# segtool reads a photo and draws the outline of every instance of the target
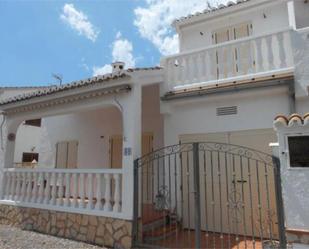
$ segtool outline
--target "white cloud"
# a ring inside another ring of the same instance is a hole
[[[99,30],[93,26],[93,24],[89,21],[87,16],[81,11],[79,11],[75,8],[73,4],[65,4],[63,8],[63,12],[60,16],[61,20],[62,20],[70,26],[70,27],[78,32],[78,34],[84,36],[93,42],[95,42],[98,36],[99,32]]]
[[[151,41],[159,50],[163,55],[173,54],[178,52],[178,36],[174,33],[172,29],[171,24],[177,18],[203,10],[207,8],[207,0],[146,0],[146,7],[138,7],[134,10],[135,14],[135,18],[134,23],[142,37]],[[227,0],[209,0],[209,4],[217,4],[221,2],[227,2]]]
[[[107,64],[101,67],[98,67],[94,66],[93,69],[93,76],[102,75],[109,73],[113,72],[112,71],[112,68],[110,64]]]
[[[116,35],[115,41],[112,44],[112,62],[119,61],[125,62],[126,69],[127,68],[135,67],[136,60],[133,55],[133,46],[131,42],[124,38],[122,36],[120,32],[119,31]],[[111,64],[107,64],[101,67],[97,67],[97,66],[93,67],[93,76],[106,74],[107,73],[111,73],[113,68],[109,65]]]

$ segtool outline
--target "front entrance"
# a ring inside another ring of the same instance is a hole
[[[197,142],[194,137],[181,137],[181,143],[163,148],[145,156],[135,161],[135,180],[138,186],[145,186],[145,180],[152,186],[151,193],[147,192],[147,199],[145,193],[145,189],[136,186],[135,235],[136,243],[144,245],[150,245],[171,248],[261,248],[267,244],[284,246],[284,242],[280,184],[278,160],[271,155],[257,150],[228,143],[226,139],[239,140],[241,134],[222,134],[204,136],[204,142]],[[218,141],[207,141],[211,138]],[[143,170],[144,167],[151,170]]]

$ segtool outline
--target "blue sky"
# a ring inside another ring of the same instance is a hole
[[[91,0],[70,1],[48,0],[38,0],[34,1],[26,0],[0,0],[0,72],[1,76],[0,85],[5,86],[44,85],[55,84],[56,80],[52,77],[52,73],[62,74],[64,83],[85,78],[98,74],[102,74],[110,71],[109,64],[115,60],[123,60],[130,67],[141,67],[154,66],[158,64],[161,56],[177,52],[177,37],[169,25],[175,18],[206,8],[205,0]]]

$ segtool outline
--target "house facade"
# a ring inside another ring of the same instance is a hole
[[[6,98],[0,103],[3,119],[2,136],[3,140],[1,191],[2,219],[6,222],[42,232],[104,245],[131,247],[134,239],[136,244],[169,247],[259,247],[265,242],[283,241],[284,227],[282,209],[278,202],[275,162],[268,160],[272,152],[269,143],[277,141],[277,135],[273,128],[273,118],[279,114],[307,113],[309,104],[308,92],[309,80],[309,2],[301,0],[248,0],[227,3],[174,21],[173,25],[179,37],[180,53],[161,58],[161,67],[129,69],[124,70],[121,62],[112,63],[113,73],[66,84],[37,90]],[[23,124],[27,120],[41,120],[41,125],[30,145],[31,149],[19,149],[23,134],[29,135]],[[14,163],[20,155],[19,151],[30,152],[38,154],[37,163],[33,169],[16,167]],[[34,215],[41,217],[37,223]],[[306,230],[306,226],[294,229]]]

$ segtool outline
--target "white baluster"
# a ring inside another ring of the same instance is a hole
[[[114,204],[113,211],[116,212],[120,212],[120,175],[118,174],[114,174],[115,186],[114,200]]]
[[[77,207],[78,205],[77,199],[78,197],[78,180],[77,173],[74,173],[73,176],[73,207]]]
[[[178,81],[181,85],[183,82],[184,66],[184,64],[183,57],[178,57],[178,64],[179,62],[178,67]]]
[[[80,197],[79,208],[85,208],[85,191],[84,187],[85,189],[84,183],[85,179],[85,175],[86,174],[82,173],[80,175],[80,188],[79,193],[80,191]]]
[[[22,180],[21,195],[21,200],[22,202],[25,201],[26,195],[26,183],[27,181],[26,172],[22,172]]]
[[[69,205],[70,207],[70,173],[66,173],[65,176],[65,197],[64,206],[68,207]]]
[[[255,67],[253,59],[254,49],[254,47],[251,40],[248,43],[248,72],[249,74],[254,73],[255,70],[254,69]]]
[[[259,72],[263,72],[264,70],[264,60],[262,50],[262,38],[259,38],[255,40],[257,53],[257,57],[258,69],[257,71]]]
[[[190,83],[191,78],[190,77],[190,60],[189,56],[186,56],[185,59],[185,73],[184,82],[186,83]]]
[[[5,199],[8,200],[9,200],[10,196],[10,189],[11,181],[10,172],[6,172],[5,177],[6,180],[5,181],[6,186],[5,187]]]
[[[179,74],[179,63],[178,58],[176,58],[172,61],[174,62],[173,69],[174,67],[173,73],[174,71],[173,76],[173,80],[174,84],[173,84],[174,86],[179,84],[178,80]]]
[[[35,172],[33,172],[33,183],[32,196],[31,201],[32,203],[36,203],[37,196],[38,178],[38,174]]]
[[[93,182],[92,180],[93,178],[91,173],[88,173],[87,181],[88,185],[88,203],[87,207],[90,211],[93,207]]]
[[[6,173],[4,171],[0,171],[0,173],[1,181],[0,181],[2,185],[0,187],[0,198],[1,200],[4,199],[5,193],[5,188],[4,190],[5,186],[5,177]]]
[[[191,73],[192,77],[192,81],[194,82],[198,82],[199,71],[198,69],[197,58],[197,54],[193,54],[192,57],[192,73],[191,71],[192,75]]]
[[[12,172],[11,175],[11,200],[14,200],[15,196],[16,179],[16,172]]]
[[[287,67],[286,57],[286,53],[284,45],[284,34],[282,32],[277,35],[277,36],[279,48],[280,67],[280,68],[284,68]]]
[[[17,172],[16,179],[17,177],[16,190],[16,194],[14,200],[16,201],[20,200],[21,184],[22,180],[21,182],[21,173],[19,172]]]
[[[56,204],[56,200],[57,184],[57,179],[56,174],[54,171],[52,174],[51,186],[52,185],[51,201],[51,204],[54,205]]]
[[[269,66],[269,70],[273,70],[275,68],[274,61],[273,49],[272,40],[272,35],[270,35],[266,37],[267,51]]]
[[[203,52],[201,53],[199,58],[200,58],[199,66],[200,74],[200,81],[202,82],[206,81],[206,75],[207,77],[206,68],[206,54],[207,53]]]
[[[32,184],[32,174],[33,173],[29,172],[28,171],[26,179],[27,183],[27,191],[26,198],[26,202],[30,202],[31,200]]]
[[[64,194],[63,187],[63,175],[62,173],[58,173],[58,179],[57,184],[59,184],[58,189],[58,191],[57,206],[62,206],[63,204],[63,198]]]
[[[45,197],[44,200],[44,204],[49,204],[50,196],[50,173],[48,172],[45,173],[46,183],[44,197]]]
[[[111,178],[110,174],[104,174],[105,182],[105,196],[104,211],[111,211]]]
[[[38,182],[39,180],[39,196],[37,201],[38,203],[42,203],[43,202],[44,194],[44,173],[42,172],[40,172]]]
[[[206,52],[205,60],[206,80],[213,80],[215,79],[214,74],[215,62],[216,64],[214,57],[214,50],[212,49],[207,51]]]
[[[101,202],[102,198],[102,194],[101,189],[102,185],[101,180],[101,175],[102,174],[98,173],[96,175],[97,186],[96,193],[96,197],[97,201],[95,207],[96,210],[101,210],[102,206]]]
[[[217,49],[218,62],[217,67],[218,65],[219,75],[218,73],[219,79],[225,78],[224,77],[224,51],[222,47]]]
[[[235,65],[234,61],[235,62],[234,58],[235,52],[233,51],[235,51],[233,46],[229,46],[227,49],[226,54],[227,59],[226,62],[227,60],[226,67],[227,73],[227,77],[231,77],[235,76]]]

